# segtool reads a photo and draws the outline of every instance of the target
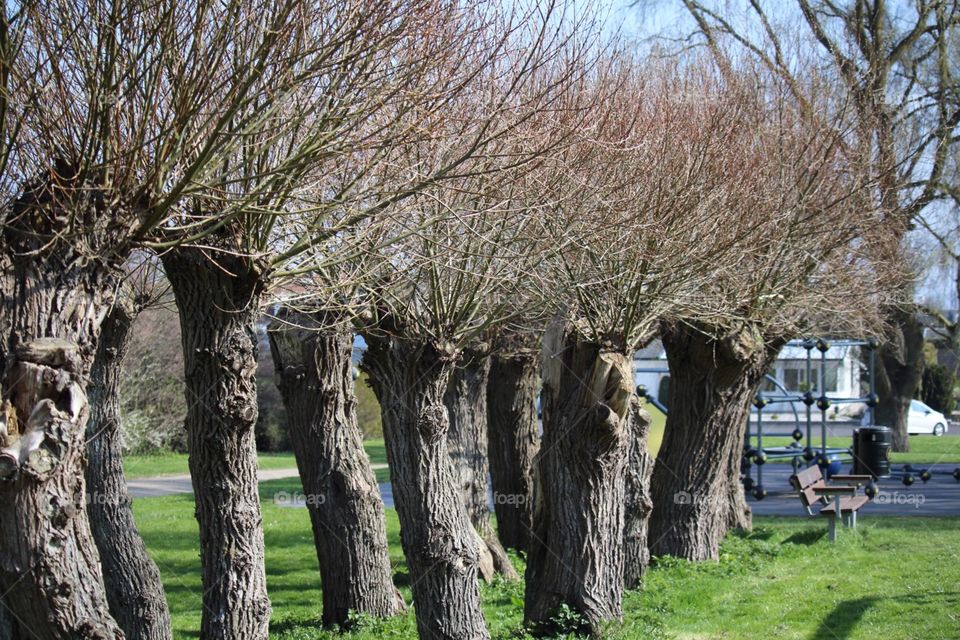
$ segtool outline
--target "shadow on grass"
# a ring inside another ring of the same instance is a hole
[[[295,631],[300,632],[312,630],[317,632],[327,630],[337,630],[337,627],[325,626],[322,621],[314,617],[288,617],[278,621],[271,621],[270,626],[270,630],[271,636],[275,634],[294,632]]]
[[[834,638],[841,640],[848,638],[867,610],[876,604],[879,598],[873,596],[851,600],[840,601],[820,623],[811,636],[811,640],[816,640],[824,638]]]
[[[826,536],[826,530],[814,529],[809,529],[803,531],[797,532],[784,539],[781,544],[792,544],[809,546],[815,544]]]
[[[882,600],[894,600],[898,602],[912,602],[922,605],[942,604],[948,608],[955,607],[958,599],[956,592],[914,593],[882,597],[872,596],[849,600],[839,602],[820,623],[815,631],[809,636],[810,640],[818,640],[824,638],[834,638],[838,640],[843,640],[849,637],[866,612],[872,607]]]
[[[750,540],[759,540],[764,541],[768,540],[774,536],[776,532],[772,528],[762,527],[756,527],[751,530],[741,529],[739,528],[732,531],[728,534],[739,539]]]

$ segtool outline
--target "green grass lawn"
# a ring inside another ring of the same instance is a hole
[[[960,615],[960,519],[865,517],[856,533],[843,531],[837,545],[827,543],[823,521],[797,518],[757,518],[754,533],[725,540],[719,562],[696,565],[674,560],[661,561],[649,571],[645,591],[626,594],[624,626],[611,634],[616,638],[792,638],[805,639],[940,638],[957,637]],[[319,627],[320,585],[307,510],[277,507],[272,498],[279,492],[299,490],[295,479],[261,483],[267,558],[268,587],[273,606],[271,637],[286,640],[416,638],[413,613],[388,621],[363,621],[358,629],[345,636]],[[172,613],[176,638],[198,638],[201,603],[197,528],[190,495],[135,500],[134,507],[140,529],[161,571]],[[494,639],[521,638],[523,583],[500,583],[482,586],[484,612]],[[391,508],[387,512],[390,552],[396,582],[409,602],[410,595],[396,514]],[[523,560],[515,559],[522,572]]]
[[[935,464],[954,465],[960,463],[960,437],[937,437],[930,435],[915,435],[910,437],[910,451],[905,453],[890,453],[890,460],[896,464]],[[649,448],[654,455],[658,452],[663,438],[666,416],[648,403],[646,407],[653,418],[650,435]],[[848,448],[853,444],[850,437],[828,437],[828,448]],[[776,437],[764,437],[764,447],[786,446],[793,442],[792,438]],[[765,429],[783,432],[782,427],[766,424]],[[815,445],[819,445],[819,431],[816,427],[813,432]],[[789,459],[770,461],[773,462],[790,463]]]
[[[890,452],[890,461],[896,464],[904,464],[911,463],[955,465],[960,462],[960,437],[937,437],[930,435],[915,435],[910,437],[910,451],[905,453]],[[849,437],[828,437],[827,441],[828,447],[849,448],[852,443]],[[792,438],[778,438],[764,437],[764,447],[786,446],[793,442]],[[818,446],[820,441],[818,436],[813,439]],[[772,462],[789,463],[789,459]]]
[[[659,450],[663,439],[666,420],[666,415],[661,412],[648,402],[645,407],[652,417],[652,421],[648,438],[648,450],[655,456]]]
[[[167,475],[189,474],[187,454],[178,454],[171,453],[164,454],[141,456],[124,456],[124,468],[126,476],[129,479]],[[260,453],[258,457],[259,467],[263,469],[277,469],[296,468],[296,463],[292,453]],[[386,454],[383,439],[365,441],[364,446],[373,464],[386,464]]]

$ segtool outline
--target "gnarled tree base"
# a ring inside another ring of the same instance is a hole
[[[536,401],[539,391],[538,354],[531,352],[493,353],[487,391],[489,464],[499,538],[506,547],[521,551],[527,551],[533,524],[534,490],[534,458],[540,447],[540,440]]]
[[[747,329],[716,339],[694,327],[679,324],[664,327],[661,333],[670,368],[670,406],[664,440],[655,463],[651,487],[654,506],[650,522],[651,555],[668,555],[698,561],[717,558],[721,540],[732,526],[750,527],[750,514],[739,478],[740,461],[750,407],[764,375],[782,346],[782,340],[768,341]]]
[[[97,640],[116,640],[124,637],[116,622],[110,617],[103,589],[100,564],[84,505],[83,440],[88,414],[87,398],[80,381],[85,367],[74,343],[47,338],[21,343],[9,357],[3,388],[6,400],[0,413],[0,437],[3,441],[0,492],[0,584],[5,589],[4,600],[35,639],[58,640],[65,638],[87,638]]]
[[[624,465],[626,452],[628,411],[633,384],[629,357],[623,352],[609,350],[581,341],[571,325],[555,325],[545,334],[543,373],[544,438],[538,458],[538,483],[534,530],[528,558],[525,600],[525,622],[537,632],[553,633],[570,631],[599,633],[606,623],[621,619],[624,582]],[[576,629],[552,629],[551,622],[561,605],[566,605],[581,617]]]
[[[405,610],[403,599],[393,584],[382,501],[376,479],[362,445],[362,435],[357,423],[356,402],[351,372],[352,334],[347,326],[332,315],[285,314],[281,320],[272,324],[268,334],[279,383],[288,417],[290,436],[309,509],[323,586],[323,623],[348,625],[351,612],[376,617],[389,617]]]
[[[361,364],[381,405],[384,434],[396,505],[401,527],[401,538],[410,573],[419,637],[434,640],[486,640],[489,636],[482,614],[478,582],[479,544],[455,484],[453,468],[447,448],[448,415],[443,398],[453,364],[453,354],[442,352],[433,344],[384,335],[379,332],[365,335],[368,347]]]

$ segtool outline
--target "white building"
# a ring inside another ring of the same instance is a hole
[[[861,398],[861,378],[866,368],[861,360],[859,347],[831,346],[825,353],[824,374],[824,386],[821,388],[821,352],[815,349],[810,350],[810,380],[807,375],[807,349],[801,346],[787,346],[780,353],[769,374],[791,393],[801,393],[811,390],[817,397],[823,388],[828,398]],[[646,388],[648,394],[666,404],[668,400],[669,376],[667,357],[661,342],[655,339],[651,344],[636,353],[633,362],[635,383]],[[850,415],[862,413],[863,404],[834,405],[841,415]],[[779,395],[783,392],[772,382],[768,381],[762,389],[772,395]],[[789,407],[783,407],[782,411],[789,411]]]

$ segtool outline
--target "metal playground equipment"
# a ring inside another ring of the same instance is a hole
[[[808,339],[789,341],[788,346],[803,348],[806,352],[806,380],[809,387],[804,393],[791,392],[782,383],[769,376],[778,390],[777,394],[759,392],[752,403],[757,410],[756,430],[752,430],[748,421],[742,469],[742,479],[745,490],[759,500],[767,496],[763,483],[763,465],[770,460],[790,460],[795,474],[806,463],[816,462],[826,477],[840,472],[842,466],[853,461],[852,448],[827,447],[827,412],[833,405],[862,403],[867,406],[868,424],[873,424],[874,411],[879,399],[874,392],[877,343],[873,340],[837,340],[832,342],[822,338]],[[864,347],[868,353],[868,376],[870,393],[861,397],[828,397],[825,388],[827,369],[827,351],[835,347]],[[763,418],[765,407],[787,403],[794,414],[796,427],[789,433],[765,432]],[[794,442],[787,446],[764,448],[763,437],[791,437]],[[820,411],[820,428],[819,447],[814,444],[814,410]],[[804,419],[802,423],[796,408],[798,403],[803,405]],[[812,384],[815,365],[819,370],[816,388]],[[756,466],[756,480],[752,475]],[[801,430],[800,424],[805,424],[805,430]],[[814,356],[814,351],[819,352],[819,357]]]
[[[789,390],[783,382],[770,375],[764,377],[777,391],[771,392],[759,391],[753,402],[757,417],[755,425],[748,419],[741,470],[741,478],[746,492],[761,501],[768,494],[763,484],[763,467],[769,461],[790,461],[795,475],[804,466],[818,465],[825,477],[841,473],[843,466],[853,463],[854,473],[867,473],[877,479],[894,477],[908,487],[918,479],[925,484],[936,475],[949,475],[960,483],[960,470],[916,469],[909,464],[898,467],[891,466],[887,458],[889,444],[869,442],[879,435],[882,439],[890,431],[885,427],[865,427],[855,430],[852,447],[829,447],[827,411],[833,406],[845,404],[862,404],[866,406],[866,425],[873,425],[878,398],[875,392],[877,343],[873,339],[863,340],[846,339],[834,340],[806,338],[790,341],[787,346],[803,348],[806,352],[806,379],[808,387],[803,393]],[[869,393],[859,397],[828,397],[825,389],[827,376],[827,352],[833,347],[860,347],[867,351]],[[787,405],[793,414],[795,428],[789,432],[770,431],[764,422],[764,410],[769,407]],[[669,408],[640,384],[636,392],[666,415]],[[764,447],[764,437],[787,437],[793,440],[788,446]],[[636,368],[636,373],[669,373],[667,368]],[[815,411],[819,412],[819,439],[815,433]],[[813,386],[812,372],[819,369],[817,384]],[[876,491],[875,484],[871,483],[866,492]],[[853,454],[858,446],[863,450]]]

